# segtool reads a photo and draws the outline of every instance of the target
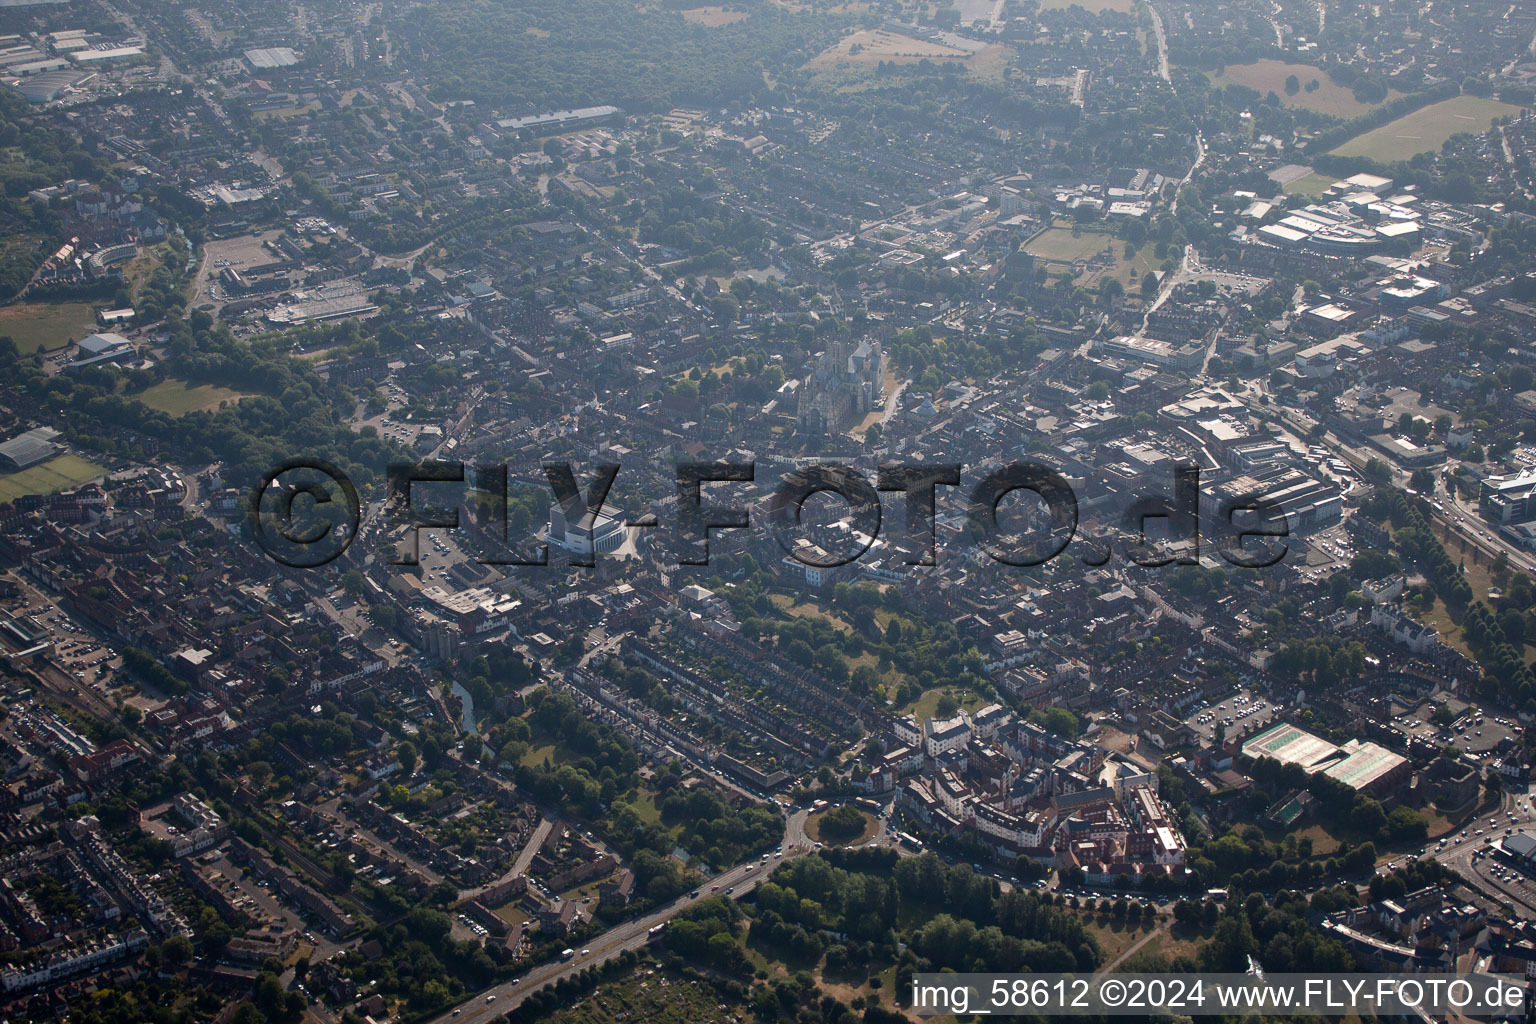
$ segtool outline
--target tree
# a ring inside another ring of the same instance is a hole
[[[723,324],[729,324],[734,322],[739,314],[740,306],[737,300],[728,295],[722,294],[711,299],[709,304],[712,312]]]
[[[183,935],[177,934],[168,939],[161,947],[163,962],[173,967],[183,965],[189,961],[193,952],[192,943]]]
[[[1063,707],[1053,707],[1031,713],[1030,720],[1049,731],[1074,740],[1080,733],[1080,723],[1073,713]]]
[[[273,777],[273,770],[270,763],[263,761],[254,761],[247,766],[247,774],[258,792],[264,791]]]
[[[397,749],[397,756],[403,770],[408,775],[413,773],[418,763],[419,758],[418,751],[414,744],[409,741],[403,741]]]
[[[1284,86],[1285,91],[1288,96],[1294,96],[1301,91],[1301,84],[1297,75],[1291,74],[1285,79]]]
[[[1117,278],[1106,277],[1101,279],[1099,286],[1101,304],[1107,308],[1111,307],[1124,296],[1124,286]]]
[[[1392,811],[1387,820],[1387,826],[1390,837],[1395,841],[1410,842],[1421,841],[1427,837],[1427,821],[1423,815],[1411,808],[1399,806]]]
[[[865,816],[856,808],[848,803],[826,812],[819,824],[820,833],[824,839],[832,841],[845,841],[858,836],[864,831],[866,824]]]

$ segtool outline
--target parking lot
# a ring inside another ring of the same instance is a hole
[[[100,639],[95,633],[59,607],[46,595],[32,586],[17,573],[12,573],[8,578],[17,582],[17,595],[5,602],[4,612],[19,627],[42,643],[50,645],[47,657],[52,667],[81,689],[91,691],[91,698],[104,701],[114,689],[116,670],[121,667],[121,653],[116,646]],[[9,636],[10,645],[15,647],[17,638]]]
[[[1448,724],[1440,725],[1432,721],[1435,709],[1427,703],[1411,715],[1402,717],[1393,724],[1401,730],[1443,746],[1451,746],[1476,761],[1491,760],[1499,750],[1514,743],[1519,726],[1515,720],[1500,716],[1478,706],[1452,698],[1445,701],[1442,708],[1453,717]]]
[[[216,887],[224,890],[242,910],[262,924],[280,923],[284,927],[298,932],[303,939],[316,947],[318,956],[327,956],[340,948],[338,944],[316,931],[292,908],[275,896],[267,882],[259,880],[226,857],[200,855],[198,868]]]
[[[1185,724],[1200,735],[1203,740],[1210,741],[1218,724],[1224,725],[1228,735],[1256,732],[1272,723],[1284,707],[1263,698],[1257,697],[1245,687],[1215,702],[1195,709],[1185,720]]]
[[[423,585],[437,585],[448,591],[462,590],[462,585],[456,582],[450,574],[453,567],[459,564],[473,561],[455,542],[451,535],[451,531],[421,530],[419,534],[418,548]],[[409,544],[408,539],[401,547],[408,550]]]
[[[1306,566],[1297,570],[1306,578],[1313,581],[1324,580],[1346,567],[1354,555],[1352,541],[1341,523],[1306,537],[1305,558]]]

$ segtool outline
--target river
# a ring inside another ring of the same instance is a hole
[[[477,727],[473,700],[471,695],[456,679],[451,686],[451,692],[461,700],[463,706],[462,725],[466,733],[473,735],[477,735]]]

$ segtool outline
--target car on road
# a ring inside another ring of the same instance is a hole
[[[497,999],[496,994],[492,993],[486,997],[485,1001],[487,1004],[492,1003]]]

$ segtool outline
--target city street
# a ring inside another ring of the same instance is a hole
[[[1528,830],[1536,825],[1536,810],[1526,785],[1516,791],[1503,793],[1497,809],[1468,822],[1443,849],[1435,849],[1432,845],[1424,856],[1443,863],[1489,894],[1509,899],[1529,912],[1536,913],[1536,880],[1522,870],[1514,869],[1513,880],[1500,879],[1493,876],[1492,840],[1504,839],[1505,829]]]

